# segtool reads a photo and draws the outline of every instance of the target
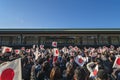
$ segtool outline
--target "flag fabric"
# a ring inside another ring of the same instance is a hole
[[[53,63],[54,63],[58,60],[58,56],[54,56],[53,59]]]
[[[83,66],[85,64],[86,60],[85,58],[80,55],[79,55],[75,58],[75,62],[80,66]]]
[[[65,48],[62,48],[62,52],[67,53],[69,53],[67,47],[63,47]]]
[[[12,48],[10,47],[4,47],[6,46],[2,47],[2,53],[11,52],[12,50]]]
[[[20,50],[19,49],[15,49],[14,51],[16,54],[20,54]]]
[[[30,53],[30,49],[26,49],[26,52],[29,53]]]
[[[53,51],[54,56],[59,56],[59,52],[58,48],[54,48]]]
[[[40,45],[40,49],[43,49],[44,47],[44,45]]]
[[[62,47],[62,52],[64,52],[65,53],[67,48],[65,46],[63,49]]]
[[[21,59],[19,59],[21,58],[17,59],[13,61],[5,63],[6,64],[1,64],[0,67],[0,80],[22,80],[21,71]]]
[[[54,47],[57,47],[57,42],[52,42],[52,46]]]
[[[113,68],[120,68],[120,55],[117,55],[113,65]]]
[[[97,64],[91,73],[90,72],[90,77],[96,77],[98,72],[98,66]]]

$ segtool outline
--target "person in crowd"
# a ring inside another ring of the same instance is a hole
[[[67,59],[66,68],[70,63],[75,69],[77,65],[78,64],[76,64],[73,56],[70,56],[68,61]]]
[[[41,66],[40,63],[41,65],[40,60],[35,60],[35,64],[32,66],[31,71],[31,80],[37,80],[37,76],[36,76],[39,70],[40,71],[41,70]]]
[[[120,80],[120,69],[116,69],[114,75],[116,76],[113,76],[117,79],[115,80]]]
[[[31,70],[33,63],[28,59],[27,55],[23,60],[23,61],[22,65],[23,63],[22,68],[22,78],[25,80],[30,80],[31,73],[30,75],[31,71]]]
[[[106,72],[106,71],[101,69],[101,70],[98,71],[96,80],[110,80],[108,77],[107,73]]]
[[[63,80],[72,80],[73,78],[74,72],[74,68],[72,63],[68,63],[66,67],[66,69],[67,70],[63,71]]]
[[[50,74],[50,80],[62,80],[62,75],[59,67],[58,66],[54,66],[51,71]]]
[[[108,47],[105,46],[96,48],[92,47],[87,47],[89,48],[84,47],[83,49],[75,46],[75,48],[73,47],[66,48],[68,47],[66,47],[59,49],[59,54],[58,56],[54,56],[54,53],[53,53],[51,48],[47,48],[47,49],[42,48],[42,49],[37,47],[37,49],[33,48],[27,48],[23,50],[21,50],[21,53],[17,54],[13,52],[0,53],[0,64],[4,62],[10,61],[14,60],[18,58],[21,58],[22,74],[22,79],[24,80],[115,80],[119,80],[120,78],[120,71],[118,68],[115,72],[114,71],[113,65],[115,61],[116,57],[116,55],[119,55],[120,49],[120,48],[116,48],[112,46]],[[76,63],[76,58],[79,54],[81,56],[85,59],[88,58],[88,59],[84,64],[83,66],[78,65],[77,61]],[[93,74],[96,75],[93,77],[92,71],[93,73],[96,68],[97,65],[98,67],[97,72]],[[113,77],[113,79],[111,77],[113,73],[113,71],[115,76],[115,79]],[[26,49],[28,50],[26,53]],[[92,74],[92,78],[91,76]]]
[[[48,80],[49,78],[50,72],[51,68],[50,70],[50,66],[48,62],[49,61],[45,61],[45,63],[44,61],[41,67],[41,71],[40,69],[37,75],[38,80]]]

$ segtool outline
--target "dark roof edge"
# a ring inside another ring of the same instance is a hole
[[[120,31],[120,28],[9,28],[11,29],[5,28],[0,28],[0,31]]]

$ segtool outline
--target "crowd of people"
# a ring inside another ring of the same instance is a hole
[[[21,58],[22,75],[22,79],[25,80],[120,80],[120,70],[119,65],[113,67],[114,63],[115,65],[116,56],[119,56],[120,52],[120,47],[115,48],[112,44],[111,46],[108,47],[104,46],[96,48],[92,47],[86,48],[87,47],[82,48],[82,49],[76,46],[72,46],[60,48],[47,48],[35,46],[29,49],[24,47],[21,48],[19,54],[17,51],[17,53],[13,50],[12,52],[8,53],[0,54],[0,63],[7,62],[5,61],[10,61],[14,60],[18,58]],[[58,51],[55,51],[56,50]]]

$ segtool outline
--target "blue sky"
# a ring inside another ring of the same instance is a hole
[[[0,28],[119,28],[120,26],[120,0],[0,0]]]

